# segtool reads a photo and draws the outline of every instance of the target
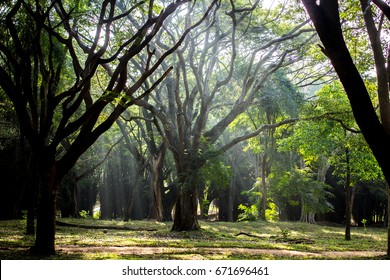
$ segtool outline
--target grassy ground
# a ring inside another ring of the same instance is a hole
[[[98,225],[102,228],[95,229],[61,226],[57,226],[56,242],[57,254],[50,259],[237,259],[383,259],[386,252],[387,229],[383,228],[352,228],[352,241],[344,241],[344,227],[314,225],[294,222],[280,222],[274,223],[261,221],[253,222],[228,223],[220,222],[201,222],[202,230],[193,232],[170,232],[171,223],[159,223],[151,221],[136,221],[126,222],[79,219],[60,219],[61,222],[83,225]],[[0,259],[35,259],[28,253],[28,248],[33,244],[34,238],[23,234],[24,228],[22,221],[0,221]],[[121,231],[120,226],[126,227]],[[109,229],[115,225],[116,229]]]

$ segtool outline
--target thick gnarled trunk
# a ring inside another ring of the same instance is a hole
[[[191,164],[185,164],[186,168],[179,168],[180,171],[178,175],[179,182],[178,183],[178,194],[176,203],[175,207],[174,220],[172,231],[189,231],[196,230],[200,229],[197,216],[198,202],[198,178],[197,174],[199,170]],[[186,162],[189,163],[190,161]]]
[[[35,244],[31,249],[33,254],[42,255],[51,255],[55,254],[55,233],[56,211],[56,198],[58,187],[56,164],[54,157],[50,152],[42,151],[39,154],[39,160],[35,163],[39,165],[37,169],[38,183],[37,219]]]
[[[201,229],[198,223],[197,214],[197,192],[194,186],[185,185],[181,185],[179,190],[175,208],[174,223],[171,231],[189,231]]]

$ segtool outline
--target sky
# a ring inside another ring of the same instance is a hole
[[[267,8],[271,6],[271,5],[274,6],[279,2],[281,1],[279,0],[263,0],[263,6]]]

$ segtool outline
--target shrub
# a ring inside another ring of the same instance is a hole
[[[97,212],[93,213],[93,219],[100,219],[101,215],[101,211],[95,211]]]
[[[279,221],[279,215],[276,204],[272,202],[268,202],[268,207],[265,212],[265,217],[267,221]]]
[[[81,218],[86,218],[84,219],[89,218],[89,212],[85,210],[83,210],[79,212],[79,214]]]
[[[254,221],[258,219],[259,215],[257,206],[255,204],[249,207],[242,204],[240,204],[237,208],[243,212],[238,215],[238,221]]]

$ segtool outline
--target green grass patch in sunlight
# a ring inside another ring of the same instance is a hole
[[[88,219],[60,219],[61,222],[83,226],[92,226],[98,228],[89,228],[62,226],[57,226],[56,238],[57,254],[50,259],[380,259],[385,253],[387,246],[387,228],[352,228],[352,241],[344,241],[344,227],[315,225],[296,222],[267,222],[263,221],[230,223],[200,221],[202,230],[189,232],[171,232],[172,222],[160,223],[153,221],[108,221]],[[0,259],[33,259],[34,256],[29,255],[28,248],[33,245],[34,237],[25,235],[23,225],[19,220],[0,221]],[[352,252],[360,252],[356,256]]]

